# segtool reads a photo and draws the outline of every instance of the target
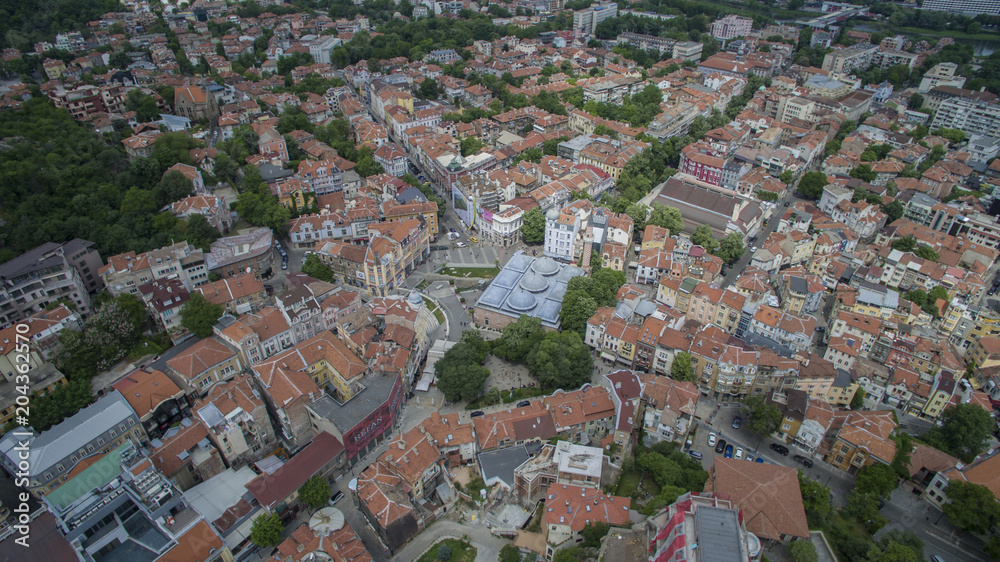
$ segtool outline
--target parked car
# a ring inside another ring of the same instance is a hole
[[[789,452],[788,448],[782,445],[776,443],[770,445],[770,449],[778,453],[783,456],[787,456]]]
[[[479,417],[484,415],[486,414],[482,411],[475,411],[471,413],[470,417],[474,417],[472,418]]]
[[[750,249],[751,253],[756,253],[757,249],[757,247],[752,245]]]
[[[288,263],[287,259],[284,259],[282,262],[281,269],[283,270],[287,270],[288,268]]]
[[[812,460],[807,458],[800,455],[794,455],[793,458],[794,461],[799,463],[808,468],[811,468],[814,464]]]
[[[710,432],[708,438],[708,445],[713,447],[716,443],[717,439],[717,434],[713,432]]]
[[[529,400],[525,400],[517,403],[517,407],[521,408],[522,407],[526,407],[530,406],[530,402]]]
[[[341,499],[342,497],[343,499],[344,494],[343,492],[338,490],[338,491],[334,493],[329,502],[331,506]]]
[[[732,428],[735,429],[739,429],[741,426],[741,421],[742,421],[740,416],[736,416],[733,421],[732,424]]]
[[[753,453],[747,452],[745,458],[745,460],[749,461],[753,461],[755,457]]]
[[[731,445],[727,445],[724,453],[724,457],[727,458],[731,458],[733,457],[734,449],[733,445],[729,444]]]
[[[703,456],[701,452],[697,451],[688,451],[687,454],[693,458],[699,460],[703,458]]]
[[[764,463],[764,459],[763,458],[758,456],[755,460],[754,462],[759,463]]]
[[[464,242],[457,242],[456,241],[455,246],[459,248],[463,248],[467,246],[466,245]]]
[[[717,443],[715,448],[715,452],[718,453],[723,453],[727,445],[727,443],[724,439],[720,439]]]
[[[788,207],[790,206],[790,202],[785,201],[787,202],[784,203],[784,207]]]
[[[742,460],[744,455],[744,449],[741,447],[736,449],[735,455],[735,459],[740,460]]]

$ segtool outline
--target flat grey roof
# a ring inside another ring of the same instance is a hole
[[[705,562],[730,562],[743,559],[743,549],[740,543],[739,525],[736,511],[712,506],[699,506],[695,513],[695,530],[697,546],[701,553],[699,560]]]
[[[482,474],[484,481],[488,483],[494,478],[501,480],[512,489],[514,485],[514,470],[530,458],[529,453],[524,445],[512,447],[481,453],[478,456]]]
[[[366,388],[356,395],[344,405],[340,405],[328,394],[308,406],[318,415],[330,421],[342,432],[347,432],[388,400],[397,377],[380,374],[369,374],[360,382]]]

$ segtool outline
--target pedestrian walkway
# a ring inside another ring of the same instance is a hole
[[[476,562],[496,562],[499,558],[499,550],[509,542],[495,537],[486,527],[474,525],[463,525],[450,520],[441,520],[434,523],[427,529],[416,537],[393,557],[394,562],[411,562],[416,559],[428,548],[441,538],[454,537],[460,539],[465,536],[469,536],[469,541],[477,550]]]

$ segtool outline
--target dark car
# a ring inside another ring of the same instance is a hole
[[[785,202],[784,205],[784,207],[788,207],[790,206],[790,202]]]
[[[733,445],[729,444],[731,445],[727,445],[725,450],[724,457],[727,458],[732,458],[734,449]]]
[[[820,326],[815,328],[816,332],[821,333],[825,332],[825,328],[826,327]]]
[[[471,413],[471,417],[476,418],[474,417],[479,417],[484,415],[486,414],[482,411],[475,411]]]
[[[770,445],[770,449],[774,451],[783,456],[787,456],[789,452],[788,448],[782,445],[776,443]]]
[[[738,417],[735,417],[732,423],[732,428],[737,429],[741,428],[741,421],[742,421],[740,416],[736,416]]]
[[[718,453],[722,453],[726,449],[727,443],[724,439],[720,439],[717,443],[715,448],[715,452]]]
[[[698,451],[688,451],[687,454],[693,458],[696,459],[702,459],[703,457],[702,453]]]
[[[529,400],[525,400],[518,403],[517,402],[517,407],[526,407],[530,406],[530,402]]]
[[[334,504],[341,499],[344,495],[342,491],[338,491],[333,494],[333,495],[330,500],[330,504],[332,505]]]
[[[813,465],[813,461],[807,458],[800,455],[796,455],[792,457],[794,461],[799,463],[808,468],[811,468]]]

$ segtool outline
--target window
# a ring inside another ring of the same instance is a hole
[[[781,427],[782,431],[789,431],[791,426],[788,424],[783,424]]]
[[[842,463],[844,460],[844,458],[843,457],[838,455],[836,458],[836,462],[838,463]]]

